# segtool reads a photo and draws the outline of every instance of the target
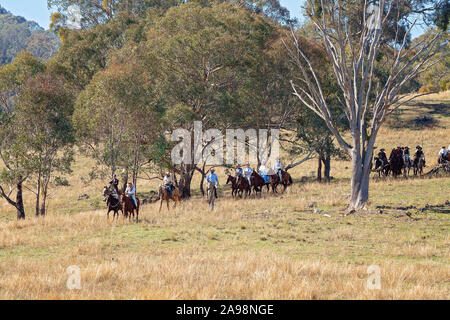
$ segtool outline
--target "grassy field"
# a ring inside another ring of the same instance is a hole
[[[3,199],[0,203],[0,299],[51,299],[273,299],[450,299],[450,195],[450,177],[371,180],[369,209],[361,213],[345,216],[345,208],[349,195],[350,162],[332,161],[333,182],[326,184],[314,182],[300,182],[301,177],[311,176],[317,167],[315,161],[309,161],[292,171],[296,183],[286,194],[275,196],[264,194],[261,199],[232,200],[229,196],[229,186],[222,186],[215,212],[210,212],[204,199],[197,196],[175,210],[158,212],[159,203],[143,206],[140,223],[131,223],[122,219],[107,221],[100,191],[105,181],[94,181],[86,186],[79,177],[88,175],[92,161],[79,156],[74,166],[74,173],[69,179],[71,187],[54,189],[46,218],[33,218],[31,194],[26,193],[28,217],[25,221],[14,221],[15,214]],[[439,96],[426,97],[404,108],[389,121],[380,133],[377,146],[389,149],[398,145],[422,145],[427,157],[428,170],[435,165],[439,147],[450,144],[450,98],[448,93]],[[81,290],[69,290],[65,284],[69,277],[67,267],[77,265],[81,272]],[[381,286],[380,290],[369,290],[366,284],[369,277],[367,270],[370,265],[379,265]],[[432,116],[437,122],[433,127],[414,127],[410,121],[423,115]],[[140,183],[140,191],[154,190],[158,181]],[[79,194],[88,194],[91,198],[77,201]],[[219,171],[219,178],[224,182],[224,175]],[[198,181],[196,176],[193,186],[197,189]]]

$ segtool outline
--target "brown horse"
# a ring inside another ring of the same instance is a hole
[[[278,174],[269,175],[270,177],[270,181],[272,188],[272,192],[274,193],[278,193],[277,191],[277,187],[279,184],[283,185],[284,189],[283,188],[283,193],[286,191],[287,187],[293,184],[293,181],[291,176],[288,172],[284,171],[281,172],[282,178],[281,183]]]
[[[177,203],[180,202],[180,198],[178,188],[175,187],[170,196],[169,191],[166,187],[163,186],[160,186],[158,191],[160,200],[160,204],[159,213],[161,210],[164,199],[165,200],[167,204],[167,208],[170,212],[169,205],[169,200],[173,200],[175,202],[174,204],[174,208],[176,208]]]
[[[237,177],[233,176],[232,175],[228,173],[228,176],[226,184],[231,183],[232,192],[232,196],[234,197],[238,195],[239,188],[238,184],[238,180]]]
[[[259,193],[261,197],[263,187],[266,186],[267,186],[267,192],[269,192],[269,186],[270,182],[266,183],[264,179],[259,173],[254,170],[253,171],[251,177],[251,184],[257,196],[258,192]]]
[[[117,212],[121,211],[123,215],[122,205],[120,201],[119,196],[115,191],[115,188],[114,190],[110,187],[105,186],[103,190],[104,201],[105,201],[108,207],[107,217],[109,220],[109,215],[110,211],[113,211],[113,220],[117,217],[118,219],[119,213]]]
[[[141,201],[137,198],[136,197],[137,207],[135,208],[133,199],[129,197],[122,193],[121,195],[121,199],[122,203],[124,216],[125,218],[128,217],[130,221],[131,220],[131,216],[135,217],[135,210],[136,212],[136,221],[138,221],[140,202]]]
[[[241,198],[243,194],[245,194],[245,198],[251,194],[251,189],[248,180],[242,176],[238,176],[240,177],[237,177],[237,184],[238,194]]]

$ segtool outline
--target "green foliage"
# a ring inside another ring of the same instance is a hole
[[[443,45],[438,53],[433,57],[433,61],[434,65],[419,76],[417,80],[418,84],[420,87],[420,93],[443,91],[448,90],[448,84],[450,81],[450,75],[449,71],[450,67],[450,50],[449,37],[447,33],[441,41]],[[414,43],[417,43],[424,39],[432,37],[436,34],[437,29],[431,29],[417,39],[415,39]]]

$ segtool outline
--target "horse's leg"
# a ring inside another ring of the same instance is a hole
[[[162,196],[160,201],[160,205],[159,212],[161,212],[162,205],[164,200],[164,197]]]
[[[169,197],[167,197],[166,200],[167,207],[168,211],[170,211],[169,204]]]

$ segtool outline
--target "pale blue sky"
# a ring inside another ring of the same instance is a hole
[[[50,19],[50,13],[47,7],[47,0],[0,0],[0,5],[10,11],[15,15],[24,16],[27,20],[31,20],[36,22],[45,29],[49,29]],[[304,2],[304,0],[280,0],[280,3],[284,6],[291,12],[291,16],[297,18],[301,16],[301,11],[300,7]],[[415,28],[413,31],[413,36],[420,35],[423,31],[419,28]]]

